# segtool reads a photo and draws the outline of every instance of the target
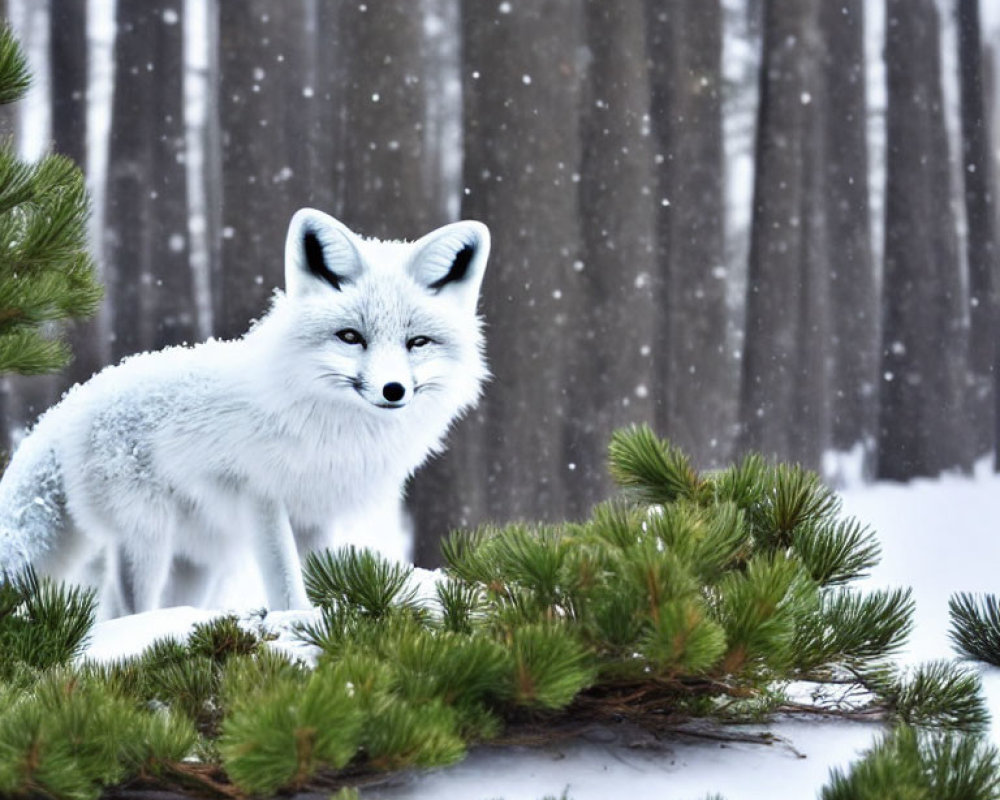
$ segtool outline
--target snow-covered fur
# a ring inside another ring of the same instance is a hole
[[[300,555],[323,544],[330,525],[340,517],[399,503],[405,479],[441,445],[450,424],[477,402],[486,373],[477,299],[489,251],[489,233],[480,222],[466,221],[445,226],[413,243],[361,239],[332,217],[304,208],[291,221],[285,250],[285,293],[276,293],[271,310],[240,340],[210,342],[131,357],[76,387],[43,416],[18,449],[0,484],[0,569],[13,570],[32,562],[41,573],[99,588],[103,618],[162,606],[169,582],[171,600],[197,604],[231,561],[230,554],[249,541],[272,609],[308,607],[300,572]]]

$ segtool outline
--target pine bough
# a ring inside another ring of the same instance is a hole
[[[779,713],[822,714],[892,723],[896,728],[847,775],[834,773],[823,797],[876,797],[894,770],[905,770],[909,797],[997,797],[997,752],[979,739],[988,719],[977,676],[953,663],[939,661],[902,674],[890,662],[912,627],[913,603],[906,589],[862,593],[851,585],[877,562],[879,550],[871,531],[841,514],[839,500],[811,472],[750,457],[725,470],[700,475],[683,454],[642,427],[616,433],[610,448],[610,470],[624,492],[583,522],[554,525],[516,524],[451,534],[442,546],[447,571],[433,603],[418,603],[407,568],[351,548],[311,555],[304,566],[308,594],[322,615],[299,634],[323,651],[315,670],[288,659],[226,617],[198,627],[187,643],[163,639],[140,656],[106,666],[72,662],[93,620],[93,596],[26,575],[8,577],[0,587],[0,795],[94,798],[107,786],[157,787],[238,797],[301,789],[342,789],[383,771],[452,763],[474,743],[534,740],[625,720],[657,733],[706,717],[719,723],[768,718]],[[787,688],[812,686],[812,702],[791,699]]]

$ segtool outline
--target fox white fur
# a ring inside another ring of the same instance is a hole
[[[332,521],[399,502],[407,477],[441,445],[451,423],[476,403],[487,374],[477,301],[490,247],[488,229],[476,221],[455,222],[410,243],[363,239],[319,210],[303,209],[292,218],[285,249],[285,293],[276,293],[271,310],[239,340],[209,342],[130,357],[75,388],[43,416],[18,449],[0,483],[0,569],[12,571],[30,563],[43,575],[98,587],[103,618],[161,607],[169,581],[171,599],[197,604],[240,547],[249,540],[272,609],[309,607],[299,568],[301,555],[323,544]]]

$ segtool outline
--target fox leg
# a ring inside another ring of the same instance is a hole
[[[174,556],[169,578],[169,584],[162,600],[164,606],[181,605],[191,605],[197,607],[205,607],[212,584],[212,571],[207,565],[194,562],[189,558],[182,556]]]
[[[308,554],[331,546],[331,538],[329,532],[324,526],[312,525],[304,525],[293,522],[294,536],[300,558],[304,558]]]
[[[307,609],[311,607],[305,592],[301,571],[301,565],[294,535],[287,512],[282,504],[272,501],[256,500],[253,517],[255,524],[253,535],[254,555],[261,573],[270,610],[297,609]]]
[[[170,521],[164,521],[155,528],[133,533],[125,538],[126,545],[119,547],[118,569],[119,583],[128,613],[139,613],[161,608],[163,596],[167,585],[174,556],[173,525]]]

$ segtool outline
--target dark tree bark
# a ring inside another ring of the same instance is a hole
[[[446,222],[445,196],[440,181],[432,180],[430,166],[440,161],[440,155],[433,152],[434,144],[425,138],[428,105],[438,99],[428,96],[427,54],[424,45],[424,19],[408,4],[349,4],[342,9],[341,23],[347,62],[344,108],[348,120],[343,157],[343,221],[365,234],[382,238],[413,239]]]
[[[997,225],[995,191],[997,177],[991,152],[991,122],[987,113],[984,85],[983,45],[980,27],[978,0],[956,0],[960,73],[961,131],[964,198],[967,226],[967,244],[970,330],[969,361],[976,385],[972,398],[975,418],[983,423],[977,426],[975,447],[977,455],[994,449],[995,436],[991,411],[998,402],[994,399],[996,380],[993,369],[997,359],[996,337],[1000,330],[998,326],[998,270],[1000,266],[1000,243]]]
[[[343,183],[343,175],[349,152],[345,144],[348,118],[344,110],[346,102],[347,51],[343,18],[348,12],[347,4],[310,0],[306,5],[306,37],[301,46],[303,50],[303,85],[299,90],[301,108],[298,121],[292,115],[292,137],[299,137],[303,148],[304,174],[293,177],[293,185],[303,193],[298,204],[314,207],[339,217],[343,216],[346,192]]]
[[[17,130],[17,103],[12,104],[0,105],[0,136],[7,137],[15,137]],[[0,0],[0,17],[9,23],[10,19],[6,0]]]
[[[724,216],[721,82],[722,17],[718,0],[646,1],[646,25],[652,89],[652,131],[657,150],[657,185],[651,198],[657,211],[658,255],[662,277],[657,283],[658,319],[657,344],[657,419],[660,429],[704,467],[717,464],[727,456],[729,432],[736,417],[736,372],[727,341],[726,274],[724,250]]]
[[[933,0],[887,0],[888,142],[885,261],[883,291],[882,380],[879,425],[878,477],[893,480],[935,475],[946,469],[971,467],[972,452],[966,393],[968,331],[958,249],[942,96],[938,13]]]
[[[657,269],[655,243],[654,191],[652,143],[648,135],[650,102],[642,4],[610,5],[599,0],[584,0],[585,37],[590,57],[585,71],[581,108],[581,160],[579,170],[580,258],[572,281],[562,286],[560,302],[566,305],[559,320],[572,347],[564,386],[571,399],[566,417],[567,463],[578,465],[566,482],[569,515],[581,516],[611,493],[611,484],[604,463],[612,430],[627,423],[650,421],[657,393],[654,370]]]
[[[983,89],[986,100],[985,117],[989,122],[990,134],[988,139],[989,151],[993,153],[1000,152],[1000,101],[997,96],[1000,89],[1000,62],[997,43],[993,43],[984,48],[983,79]],[[994,469],[1000,472],[1000,383],[1000,347],[994,347],[993,392]],[[1000,203],[996,202],[994,195],[993,210],[993,228],[1000,236]],[[988,163],[994,177],[992,186],[996,187],[1000,176],[1000,165],[995,158],[990,157]]]
[[[87,31],[87,4],[76,0],[49,0],[49,51],[52,139],[52,149],[71,158],[86,172],[91,183],[94,179],[88,167],[87,150],[88,141],[87,118],[89,65]],[[72,346],[73,358],[60,381],[60,390],[89,378],[107,362],[109,356],[104,325],[99,317],[86,321],[68,323],[67,340]]]
[[[218,8],[219,40],[219,136],[221,151],[222,213],[218,232],[220,257],[213,283],[214,333],[221,338],[237,337],[247,330],[249,320],[265,312],[271,292],[284,284],[283,255],[288,222],[308,193],[309,148],[303,145],[310,115],[302,97],[310,92],[302,78],[309,39],[317,33],[309,30],[306,0],[292,0],[278,7],[267,0],[250,0],[241,3],[221,2]]]
[[[579,4],[553,0],[499,6],[470,1],[462,4],[465,163],[462,216],[481,219],[492,228],[493,250],[484,285],[482,307],[487,323],[488,350],[493,377],[478,411],[461,427],[446,456],[454,465],[455,480],[438,488],[444,498],[437,532],[490,519],[565,517],[567,480],[574,480],[577,469],[603,469],[602,464],[570,464],[567,459],[564,422],[577,400],[566,391],[567,348],[587,345],[566,340],[566,316],[577,311],[566,306],[563,293],[575,295],[579,241],[577,191],[574,174],[579,158],[578,109],[580,70],[577,62],[582,20]]]
[[[196,332],[192,278],[188,255],[188,219],[183,92],[183,7],[182,0],[164,0],[154,3],[119,3],[116,14],[115,75],[105,221],[105,254],[114,333],[111,350],[114,360],[137,351],[192,341]]]
[[[51,105],[52,149],[71,158],[85,171],[87,166],[87,129],[86,120],[88,77],[87,4],[78,0],[49,0],[49,58]]]
[[[869,194],[864,37],[864,3],[859,0],[821,4],[819,23],[823,39],[822,78],[824,89],[822,99],[827,117],[822,129],[825,141],[825,179],[822,192],[831,248],[829,277],[831,334],[826,348],[832,353],[832,444],[837,450],[848,451],[860,443],[869,454],[873,450],[877,424],[878,351],[878,298],[872,248]]]
[[[976,374],[984,376],[991,374],[996,346],[997,290],[997,241],[995,195],[995,173],[991,152],[991,127],[985,103],[982,48],[978,0],[956,0],[958,20],[964,197],[968,229],[969,286],[970,302],[970,366]]]
[[[800,461],[816,467],[825,441],[814,420],[823,413],[816,405],[828,382],[826,361],[808,350],[809,342],[823,337],[822,321],[817,315],[826,279],[823,247],[815,224],[819,224],[813,171],[818,169],[816,108],[817,0],[768,0],[764,6],[764,37],[758,121],[756,167],[742,383],[741,449],[761,451],[778,459]]]

